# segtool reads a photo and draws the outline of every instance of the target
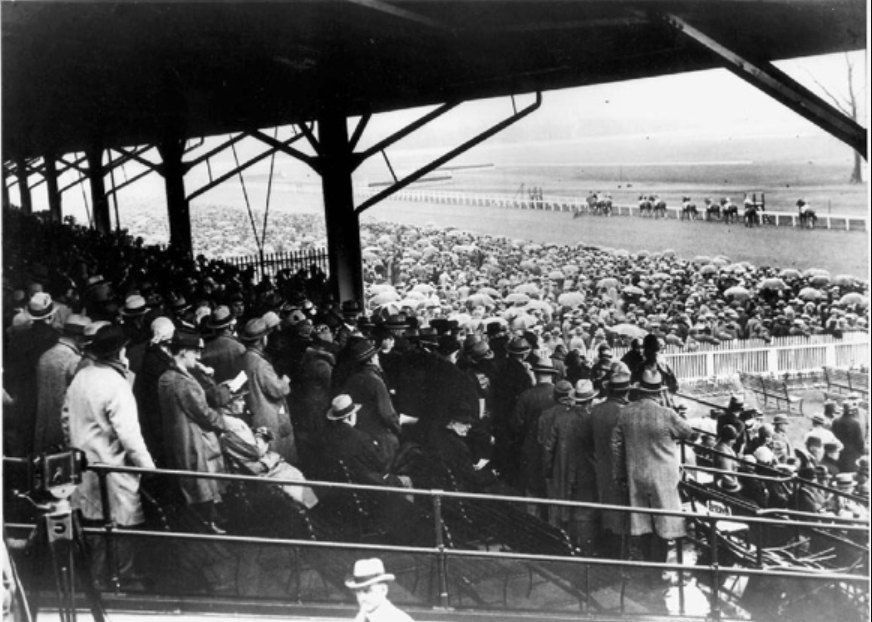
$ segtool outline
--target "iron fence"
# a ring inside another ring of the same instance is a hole
[[[329,255],[326,248],[313,249],[257,254],[238,256],[222,257],[221,260],[241,270],[253,269],[257,280],[267,276],[274,277],[281,271],[288,271],[293,274],[300,270],[308,270],[314,265],[323,272],[329,275]]]

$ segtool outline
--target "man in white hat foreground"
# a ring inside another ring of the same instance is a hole
[[[378,558],[356,560],[353,569],[353,574],[346,579],[345,583],[347,587],[354,591],[359,607],[355,622],[412,622],[412,618],[394,605],[387,599],[388,589],[388,583],[395,580],[395,575],[386,572],[382,560]]]

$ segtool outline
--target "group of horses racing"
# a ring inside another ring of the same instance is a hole
[[[678,214],[680,220],[694,221],[700,219],[731,224],[742,222],[748,228],[765,224],[775,224],[774,218],[765,213],[765,199],[758,202],[755,197],[746,197],[742,203],[740,216],[740,206],[732,201],[729,197],[724,197],[717,201],[705,197],[702,214],[689,196],[682,196],[682,204]],[[585,214],[611,216],[613,212],[613,204],[611,195],[607,193],[591,192],[584,202],[573,208],[573,219]],[[657,195],[643,195],[639,195],[638,204],[639,216],[656,219],[667,218],[667,203]],[[801,228],[815,228],[817,216],[804,200],[800,199],[797,203],[799,223]]]

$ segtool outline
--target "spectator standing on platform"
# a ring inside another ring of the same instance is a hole
[[[229,307],[222,305],[214,309],[206,323],[206,327],[212,332],[213,337],[207,340],[202,355],[202,363],[214,369],[214,381],[218,383],[235,378],[242,369],[242,358],[246,350],[245,346],[234,337],[236,321]]]
[[[37,365],[37,404],[34,443],[34,452],[38,453],[62,449],[65,443],[61,422],[61,414],[66,392],[74,376],[81,358],[81,348],[85,326],[91,321],[83,315],[73,314],[67,317],[64,323],[61,335],[57,343],[42,354]]]
[[[614,467],[611,440],[613,432],[621,413],[628,403],[627,395],[630,388],[630,372],[625,366],[614,371],[610,380],[606,385],[607,400],[593,406],[591,416],[591,428],[598,499],[600,503],[614,505],[627,505],[626,491],[614,486]],[[603,534],[606,539],[601,548],[604,553],[613,554],[618,552],[618,538],[626,529],[626,513],[614,511],[602,511],[601,516],[602,529],[608,534]]]
[[[91,345],[95,363],[77,372],[67,392],[62,413],[62,426],[69,446],[83,450],[89,464],[103,464],[109,466],[132,466],[154,469],[155,465],[142,437],[138,420],[136,403],[129,383],[125,349],[127,340],[121,328],[109,325],[102,328],[97,332]],[[106,478],[111,520],[119,527],[131,527],[141,525],[145,520],[139,494],[140,475],[128,473],[109,473]],[[104,521],[101,487],[96,471],[86,469],[82,474],[82,480],[72,497],[73,506],[81,509],[83,518],[88,521]],[[116,561],[122,579],[133,575],[134,551],[129,539],[116,539]],[[105,552],[104,538],[97,538],[93,560],[95,568],[100,568]]]
[[[297,464],[297,456],[294,433],[286,400],[291,391],[290,380],[286,375],[278,376],[273,366],[264,353],[267,337],[269,331],[267,323],[263,318],[253,318],[246,323],[239,338],[248,346],[242,357],[242,369],[246,372],[248,383],[247,405],[252,417],[250,424],[253,428],[266,427],[272,432],[274,439],[269,447],[291,464]]]
[[[613,433],[612,442],[616,484],[627,489],[631,507],[656,508],[680,511],[681,505],[678,489],[680,460],[678,442],[692,436],[692,428],[672,410],[661,405],[662,377],[656,369],[645,369],[635,389],[641,399],[624,408]],[[681,517],[639,514],[630,514],[630,534],[645,558],[654,561],[665,561],[668,551],[667,540],[685,536],[684,521]]]
[[[164,454],[171,468],[183,470],[213,473],[226,472],[219,437],[225,430],[222,414],[207,403],[206,392],[193,374],[197,367],[203,343],[198,334],[185,330],[176,330],[170,345],[172,363],[169,369],[162,374],[158,382],[158,396],[163,419],[164,443]],[[221,481],[205,478],[180,478],[178,482],[186,503],[193,508],[209,530],[220,534],[225,532],[218,526],[218,514],[216,505],[221,502]]]

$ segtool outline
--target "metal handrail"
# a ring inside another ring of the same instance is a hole
[[[697,573],[713,569],[713,566],[689,565],[661,562],[651,562],[575,556],[571,557],[503,551],[489,551],[474,549],[458,549],[350,542],[331,541],[206,534],[183,532],[136,530],[117,527],[112,531],[114,535],[164,539],[245,544],[258,544],[310,548],[367,550],[384,553],[441,554],[457,557],[473,557],[499,559],[513,559],[536,562],[549,562],[596,566],[617,566],[641,569],[653,569]],[[868,582],[868,576],[844,573],[833,573],[805,567],[791,567],[779,566],[780,570],[725,566],[717,566],[720,572],[748,576],[766,576],[799,579],[853,582]],[[12,529],[35,529],[36,525],[25,523],[7,523],[6,527]],[[105,530],[97,527],[83,527],[85,534],[101,535]],[[717,520],[726,520],[723,516]]]
[[[250,482],[278,486],[291,486],[397,494],[466,500],[493,501],[514,503],[518,502],[584,509],[596,509],[610,511],[689,518],[710,519],[708,514],[620,505],[533,497],[449,491],[438,489],[423,489],[311,480],[304,481],[225,473],[215,473],[170,469],[151,469],[138,467],[89,464],[87,468],[96,472],[104,477],[112,472],[145,475],[164,475],[190,478]],[[784,526],[821,528],[821,523],[796,521],[788,522],[756,517],[736,517],[737,522]],[[833,528],[853,530],[867,530],[870,526],[870,520],[828,517],[848,523]],[[3,457],[4,461],[21,464],[27,464],[27,458]]]

